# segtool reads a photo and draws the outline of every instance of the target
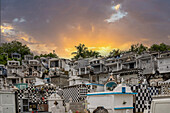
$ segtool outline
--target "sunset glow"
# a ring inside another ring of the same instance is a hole
[[[9,42],[13,40],[17,40],[29,46],[33,53],[38,54],[48,53],[54,51],[61,57],[68,58],[72,57],[71,53],[76,50],[75,46],[81,43],[86,45],[89,49],[98,51],[103,55],[107,55],[111,50],[116,49],[128,50],[131,44],[142,43],[148,47],[154,43],[160,43],[160,41],[169,44],[170,42],[170,35],[169,31],[170,27],[170,20],[167,19],[170,18],[168,10],[167,4],[154,3],[145,1],[138,1],[134,0],[126,1],[120,1],[110,0],[106,2],[102,0],[96,1],[87,0],[86,2],[82,0],[75,2],[71,0],[54,1],[46,2],[48,1],[41,2],[37,0],[30,0],[28,5],[22,1],[14,0],[20,4],[14,4],[10,1],[2,1],[3,6],[2,15],[2,26],[1,24],[2,40],[4,42]],[[30,7],[31,4],[34,7]]]

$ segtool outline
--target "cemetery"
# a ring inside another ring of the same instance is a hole
[[[168,77],[170,71],[167,67],[169,63],[168,56],[165,54],[161,54],[157,60],[152,60],[157,58],[157,54],[145,54],[141,55],[127,54],[119,58],[92,58],[82,59],[75,61],[64,59],[55,58],[51,59],[45,58],[43,57],[35,60],[31,55],[26,55],[21,63],[18,61],[8,61],[6,66],[0,64],[0,76],[0,113],[96,113],[100,112],[107,113],[148,113],[152,110],[156,109],[152,103],[158,101],[157,98],[170,97],[164,95],[170,95],[169,84],[170,86],[170,80]]]

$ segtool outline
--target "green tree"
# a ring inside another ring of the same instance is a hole
[[[42,57],[57,58],[58,58],[57,54],[53,53],[48,53],[50,54],[44,54],[36,55],[34,58],[36,59]]]
[[[77,59],[81,57],[82,58],[86,58],[86,52],[88,48],[87,47],[86,48],[84,44],[80,44],[77,46],[74,47],[78,50],[76,52],[72,52],[72,55],[75,55],[74,58]]]
[[[25,58],[24,57],[24,55],[32,54],[29,48],[30,47],[26,47],[28,46],[22,44],[21,42],[17,41],[11,41],[13,42],[6,43],[2,43],[1,47],[0,48],[0,64],[2,64],[6,65],[7,64],[7,60],[12,60],[12,58],[11,54],[13,53],[17,53],[21,54],[21,59]],[[16,60],[15,58],[14,60]],[[20,59],[19,61],[21,61]]]
[[[170,46],[163,43],[159,44],[154,44],[148,49],[152,52],[160,52],[169,51],[170,50]]]
[[[28,46],[22,44],[21,42],[17,41],[13,41],[9,43],[3,43],[0,50],[1,54],[6,53],[4,54],[8,54],[8,57],[11,58],[11,54],[13,53],[17,53],[21,54],[23,60],[24,56],[25,55],[32,54],[29,48],[30,47],[26,47]]]
[[[96,58],[101,56],[99,52],[90,50],[88,50],[84,53],[86,53],[86,57],[89,57],[87,58],[92,57],[96,57]]]
[[[142,44],[138,44],[140,43],[131,45],[131,49],[130,47],[129,52],[133,52],[139,54],[140,54],[148,50],[148,47],[147,47]]]
[[[4,55],[0,55],[0,64],[6,65],[7,63],[7,57]]]
[[[109,53],[109,57],[115,57],[120,56],[122,52],[118,49],[114,49]]]
[[[74,59],[78,60],[76,59],[83,58],[96,57],[97,57],[101,56],[99,52],[95,51],[89,50],[88,49],[84,44],[80,44],[77,46],[74,47],[78,50],[76,52],[72,52],[72,55],[76,55],[74,57]]]

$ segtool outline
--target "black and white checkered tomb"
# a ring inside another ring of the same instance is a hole
[[[149,107],[150,110],[150,105],[152,100],[152,96],[155,95],[159,94],[158,93],[158,89],[154,87],[148,87],[148,85],[146,84],[141,84],[137,85],[131,86],[131,89],[132,91],[137,93],[136,96],[135,100],[136,99],[135,103],[136,102],[134,106],[136,112],[144,112],[144,110],[146,107],[145,105],[147,101],[149,104],[148,108]]]
[[[47,98],[52,95],[52,94],[56,92],[56,88],[55,87],[47,86],[36,87],[36,89],[34,86],[30,86],[32,87],[29,87],[25,89],[17,90],[18,102],[18,108],[20,113],[21,111],[21,101],[23,98],[27,98],[30,100],[28,101],[32,103],[43,104],[47,104],[48,102],[47,103]],[[40,93],[40,92],[43,87],[44,91],[43,89],[44,92]],[[42,97],[44,97],[44,100],[42,100]]]
[[[70,86],[64,88],[63,91],[64,102],[70,102],[70,98],[72,101],[73,102],[79,102],[85,100],[86,96],[86,94],[90,91],[87,85],[83,84],[78,85]]]

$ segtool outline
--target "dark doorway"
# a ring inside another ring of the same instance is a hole
[[[29,75],[32,75],[32,68],[29,68]]]
[[[12,79],[12,84],[16,84],[16,79]]]
[[[134,68],[134,63],[130,63],[129,65],[131,70],[132,69]]]

